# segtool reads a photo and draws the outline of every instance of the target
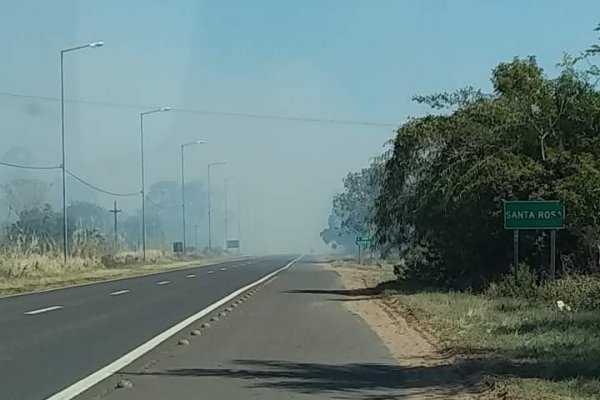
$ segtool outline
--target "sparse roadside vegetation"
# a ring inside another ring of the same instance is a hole
[[[72,256],[65,265],[59,253],[40,254],[35,253],[25,254],[16,251],[4,250],[0,255],[0,296],[22,293],[77,284],[142,275],[194,265],[199,266],[211,264],[228,257],[224,254],[196,255],[185,258],[175,258],[167,255],[164,251],[151,250],[147,252],[146,264],[141,261],[141,253],[132,251],[117,252],[114,256],[93,257]]]
[[[569,278],[538,288],[538,296],[531,295],[507,297],[499,293],[497,287],[485,293],[474,293],[423,288],[395,278],[388,268],[360,266],[350,263],[335,262],[335,269],[346,283],[350,274],[362,281],[364,290],[354,291],[355,298],[367,296],[381,300],[384,307],[397,313],[411,326],[434,338],[440,354],[453,357],[454,365],[469,382],[483,384],[490,388],[481,395],[487,398],[520,399],[600,399],[600,316],[597,309],[584,303],[575,306],[568,303],[577,304],[576,299],[586,299],[592,285],[587,278],[583,290],[580,278]],[[551,301],[547,293],[563,293],[564,297]],[[559,300],[572,310],[556,305]]]

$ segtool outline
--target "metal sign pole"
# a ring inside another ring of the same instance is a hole
[[[554,230],[551,230],[551,241],[550,268],[550,277],[553,281],[555,279],[556,271],[556,230],[552,229]]]
[[[358,260],[359,266],[362,262],[361,261],[361,245],[359,242],[358,247]]]
[[[519,231],[520,230],[517,229],[513,230],[513,255],[514,257],[513,262],[514,268],[515,282],[519,283],[518,282],[518,273],[519,253],[518,255],[519,249]]]

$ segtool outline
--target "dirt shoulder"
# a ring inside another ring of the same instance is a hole
[[[446,374],[448,380],[455,381],[456,385],[451,388],[451,394],[437,397],[435,393],[424,393],[425,398],[442,398],[464,399],[485,398],[484,387],[474,384],[474,378],[468,376],[456,366],[454,357],[440,352],[435,338],[424,330],[419,328],[408,310],[394,297],[385,295],[385,282],[395,279],[392,271],[386,267],[372,266],[363,266],[355,264],[334,262],[326,266],[338,274],[352,299],[343,303],[351,312],[360,316],[381,339],[391,353],[403,367],[414,369],[424,368],[437,370],[439,374]]]

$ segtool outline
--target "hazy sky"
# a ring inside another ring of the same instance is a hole
[[[168,105],[181,110],[208,110],[317,118],[399,123],[427,111],[409,101],[412,94],[452,90],[469,84],[489,90],[490,70],[499,62],[534,53],[551,74],[564,52],[578,52],[597,40],[593,29],[600,20],[600,1],[503,0],[361,0],[223,0],[141,1],[123,0],[5,1],[0,14],[0,139],[0,153],[15,146],[30,149],[37,164],[59,164],[60,115],[58,102],[7,97],[5,93],[59,97],[59,49],[103,39],[105,46],[66,55],[66,98],[104,102],[154,106]],[[177,111],[149,116],[146,121],[147,182],[164,179],[179,180],[179,144],[202,137],[207,145],[188,149],[187,175],[192,179],[205,177],[206,163],[226,159],[228,166],[215,171],[215,186],[221,186],[224,176],[235,176],[230,198],[235,205],[237,187],[242,205],[242,243],[255,252],[319,250],[319,231],[325,226],[332,196],[341,186],[341,178],[348,172],[368,165],[369,158],[382,152],[384,142],[393,136],[393,127],[265,120]],[[71,104],[67,106],[68,167],[100,186],[117,191],[133,191],[139,188],[139,112],[145,108]],[[113,197],[93,194],[95,201],[110,207]],[[126,211],[135,212],[139,198],[122,202]],[[77,183],[69,181],[70,193],[83,193]],[[57,179],[57,172],[44,172],[39,178]]]

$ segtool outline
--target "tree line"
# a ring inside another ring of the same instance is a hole
[[[351,248],[357,235],[371,234],[375,240],[373,246],[380,249],[385,256],[394,251],[401,259],[405,276],[429,283],[455,287],[478,287],[511,271],[512,233],[503,228],[503,200],[560,200],[566,205],[566,228],[558,233],[558,268],[561,273],[597,273],[600,269],[600,94],[598,88],[600,71],[593,59],[600,54],[600,46],[595,45],[578,56],[565,56],[559,64],[557,76],[549,77],[538,64],[535,57],[518,58],[498,64],[491,73],[492,93],[485,93],[470,86],[453,92],[413,97],[416,102],[429,106],[432,112],[424,116],[410,119],[398,128],[390,150],[373,161],[370,167],[350,174],[344,179],[344,190],[334,198],[328,226],[321,234],[326,243]],[[549,231],[528,231],[522,233],[520,258],[543,278],[549,262]]]
[[[0,235],[0,248],[17,248],[25,251],[41,253],[51,252],[60,248],[62,241],[62,212],[53,207],[48,182],[35,178],[27,177],[13,179],[0,186],[0,208],[4,218],[2,231]],[[115,247],[113,214],[108,211],[113,205],[113,198],[103,204],[99,204],[93,201],[74,201],[69,204],[67,209],[70,246],[73,252],[80,252],[82,256],[103,254],[124,249],[134,250],[140,247],[141,233],[141,210],[119,213],[117,242]],[[169,248],[171,240],[181,240],[181,185],[173,181],[160,181],[151,185],[147,193],[146,221],[148,246],[152,248]],[[199,225],[198,236],[199,248],[206,242],[206,235],[207,195],[203,182],[186,182],[186,212],[189,224],[188,236],[190,245],[194,246],[194,225]],[[218,236],[220,227],[217,222],[215,231]]]

